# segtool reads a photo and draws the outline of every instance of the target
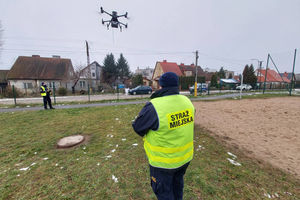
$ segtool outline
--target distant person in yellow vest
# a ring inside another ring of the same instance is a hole
[[[193,105],[187,97],[179,94],[179,78],[174,72],[167,72],[162,75],[159,80],[159,83],[162,88],[151,95],[151,99],[142,109],[132,125],[135,132],[144,138],[144,148],[149,161],[151,185],[154,192],[158,200],[181,200],[183,197],[184,179],[184,175],[189,164],[193,157],[194,114],[195,110]]]
[[[44,109],[48,109],[47,106],[47,102],[48,104],[50,109],[56,109],[52,107],[50,95],[51,95],[51,91],[43,81],[42,84],[40,88],[40,93],[43,98],[44,108]]]

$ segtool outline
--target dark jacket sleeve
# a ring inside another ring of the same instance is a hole
[[[151,104],[153,103],[148,102],[142,109],[137,117],[132,124],[132,126],[135,132],[138,134],[143,137],[145,135],[146,135],[149,130],[157,130],[158,128],[159,123],[157,114],[153,105]]]

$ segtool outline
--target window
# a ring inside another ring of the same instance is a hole
[[[32,89],[33,88],[33,84],[31,83],[23,83],[24,89]]]
[[[27,87],[28,89],[32,89],[33,88],[33,84],[31,83],[27,83]]]
[[[85,88],[85,81],[79,81],[80,88]]]
[[[93,71],[92,76],[93,77],[95,77],[95,73]]]
[[[192,71],[185,71],[185,75],[188,76],[192,76]]]

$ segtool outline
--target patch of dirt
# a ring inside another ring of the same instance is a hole
[[[223,138],[229,145],[236,145],[241,149],[246,149],[247,156],[248,155],[267,162],[290,173],[296,175],[300,180],[300,98],[296,97],[284,97],[280,98],[260,99],[234,100],[230,100],[203,102],[193,102],[196,109],[195,122],[198,125],[207,129],[217,136]]]

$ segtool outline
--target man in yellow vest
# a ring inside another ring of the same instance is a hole
[[[162,75],[159,80],[159,83],[162,88],[151,95],[151,99],[142,109],[132,125],[135,132],[144,138],[144,147],[150,166],[150,176],[152,189],[159,200],[179,200],[183,198],[183,193],[184,181],[183,177],[189,164],[193,157],[194,114],[194,107],[190,100],[185,96],[179,94],[179,78],[174,72],[167,72]]]
[[[47,102],[48,104],[51,110],[52,109],[56,109],[52,107],[50,95],[51,93],[51,91],[43,81],[42,84],[40,88],[40,93],[43,98],[44,108],[44,109],[48,109],[47,106]]]

